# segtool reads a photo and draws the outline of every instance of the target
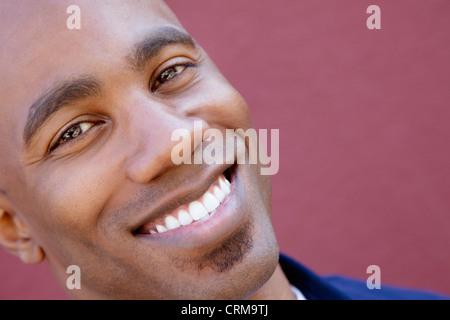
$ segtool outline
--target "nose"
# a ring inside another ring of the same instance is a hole
[[[174,147],[180,148],[180,144],[188,144],[187,148],[182,150],[190,150],[192,155],[195,149],[201,147],[205,131],[210,126],[203,120],[192,116],[187,117],[163,107],[157,109],[153,108],[152,114],[147,113],[143,115],[134,115],[130,121],[130,134],[132,150],[125,163],[128,178],[137,183],[142,184],[150,183],[153,180],[171,168],[180,164],[174,162],[172,158]],[[172,135],[176,130],[186,132],[182,140],[172,141]],[[183,155],[184,158],[189,155]]]

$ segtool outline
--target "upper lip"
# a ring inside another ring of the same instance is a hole
[[[195,172],[189,181],[181,185],[176,189],[164,193],[164,200],[151,209],[150,213],[146,212],[144,217],[140,219],[138,223],[134,224],[131,228],[134,233],[139,233],[139,229],[144,225],[165,216],[179,207],[185,204],[187,204],[201,197],[221,174],[234,165],[235,164],[222,164],[222,165],[202,167],[199,173]]]

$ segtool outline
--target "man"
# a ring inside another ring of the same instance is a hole
[[[80,267],[82,278],[82,290],[67,290],[68,295],[76,299],[331,299],[358,298],[437,298],[433,295],[389,289],[374,294],[363,284],[344,279],[321,279],[288,258],[280,255],[271,222],[270,199],[270,179],[260,174],[259,165],[225,164],[174,164],[171,154],[177,143],[171,139],[172,132],[181,128],[191,132],[189,143],[193,152],[213,142],[207,139],[195,139],[194,124],[200,122],[203,130],[250,129],[252,125],[245,101],[219,72],[202,48],[188,34],[163,2],[155,0],[141,1],[77,1],[83,9],[83,25],[80,30],[70,31],[55,12],[65,12],[62,1],[9,1],[1,4],[2,26],[0,62],[1,66],[0,149],[2,161],[0,187],[0,241],[5,248],[26,263],[37,263],[46,260],[62,286],[66,287],[67,267],[73,265]],[[237,144],[246,144],[244,139],[238,139]]]

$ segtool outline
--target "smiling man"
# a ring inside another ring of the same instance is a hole
[[[285,257],[280,257],[271,221],[271,190],[269,177],[260,174],[260,166],[225,162],[221,164],[174,164],[170,155],[178,142],[170,140],[173,131],[182,129],[192,133],[190,141],[192,153],[214,141],[195,138],[194,123],[200,123],[203,130],[252,129],[247,106],[240,94],[228,83],[196,41],[190,36],[163,2],[155,0],[137,1],[78,1],[82,11],[81,30],[69,30],[65,25],[66,7],[62,1],[3,1],[0,5],[2,31],[0,57],[0,152],[1,156],[0,201],[0,243],[25,263],[37,263],[46,260],[64,289],[69,265],[77,265],[82,272],[82,290],[67,290],[68,295],[77,299],[310,299],[318,298],[335,299],[352,297],[341,288],[352,288],[353,297],[371,296],[365,284],[344,280],[324,280]],[[403,291],[386,291],[389,297],[402,297]],[[237,139],[236,146],[249,145],[243,137]],[[412,297],[435,297],[427,294]]]
[[[0,219],[1,241],[4,247],[27,263],[37,263],[46,259],[63,286],[67,277],[66,268],[71,265],[79,265],[82,275],[82,290],[67,291],[73,298],[141,298],[150,299],[173,298],[294,298],[290,285],[278,265],[278,250],[270,219],[270,184],[255,165],[175,165],[171,159],[171,150],[177,142],[171,141],[171,132],[181,128],[193,131],[195,122],[201,122],[203,130],[247,129],[252,127],[245,102],[220,73],[202,49],[183,28],[169,9],[160,1],[111,1],[105,2],[77,1],[82,10],[83,23],[81,30],[69,30],[64,23],[65,8],[61,1],[9,1],[1,3],[2,44],[1,57],[1,172]],[[192,149],[200,148],[208,142],[200,140]]]

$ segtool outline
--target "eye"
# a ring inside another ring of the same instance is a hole
[[[152,88],[152,92],[153,91],[157,90],[159,86],[163,85],[168,82],[169,82],[174,79],[180,75],[188,68],[193,66],[193,64],[189,63],[187,64],[181,64],[172,66],[166,69],[157,77],[155,82]]]
[[[71,127],[60,136],[56,142],[51,148],[50,151],[52,151],[63,144],[75,139],[86,132],[93,126],[95,125],[95,123],[85,121],[87,122],[81,122]]]

